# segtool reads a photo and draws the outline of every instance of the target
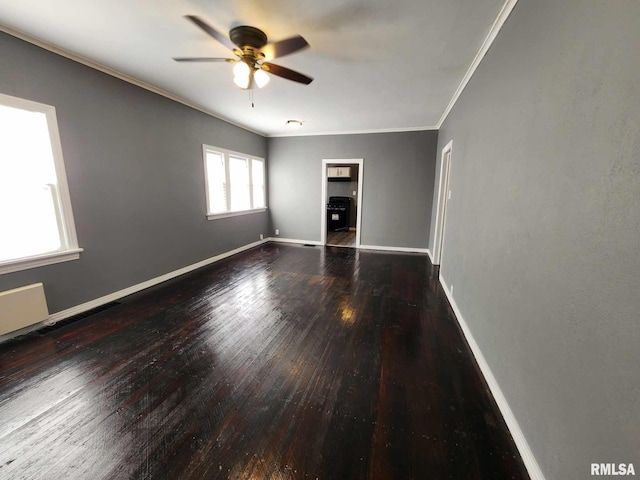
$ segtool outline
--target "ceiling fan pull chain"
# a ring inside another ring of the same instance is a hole
[[[251,104],[252,108],[255,108],[253,96],[253,88],[254,87],[250,88],[250,94]]]

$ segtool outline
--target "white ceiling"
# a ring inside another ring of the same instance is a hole
[[[285,125],[286,119],[302,119],[305,125],[296,134],[315,134],[411,130],[435,128],[488,34],[506,0],[270,0],[194,0],[174,1],[140,0],[0,0],[0,22],[6,31],[15,31],[96,63],[168,93],[173,97],[231,122],[267,136],[292,134]],[[233,85],[231,65],[223,63],[176,63],[171,57],[188,56],[228,57],[230,52],[186,19],[183,15],[197,15],[224,34],[236,25],[251,25],[262,29],[273,42],[300,33],[312,47],[272,62],[314,77],[314,82],[307,86],[276,77],[263,89],[254,91],[255,108],[251,108],[250,93]]]

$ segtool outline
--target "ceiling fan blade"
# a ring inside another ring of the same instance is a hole
[[[289,80],[308,85],[313,81],[313,79],[305,75],[290,69],[277,65],[268,62],[264,62],[261,67],[264,70],[272,74]]]
[[[308,42],[301,36],[298,35],[293,37],[283,40],[265,45],[261,50],[265,55],[265,59],[269,60],[290,54],[309,46]]]
[[[180,62],[235,62],[235,59],[225,58],[203,57],[174,57],[173,60]]]
[[[185,16],[209,35],[221,43],[228,48],[233,51],[236,47],[231,41],[231,40],[221,33],[216,30],[201,19],[199,17],[191,15]]]

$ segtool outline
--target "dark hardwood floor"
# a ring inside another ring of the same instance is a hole
[[[267,244],[122,300],[119,305],[50,332],[25,336],[0,345],[0,478],[5,479],[442,479],[528,479],[521,459],[437,282],[437,272],[424,255],[369,252],[347,249]]]
[[[356,231],[337,232],[333,232],[329,231],[327,234],[326,243],[329,246],[333,246],[354,247],[356,242]]]

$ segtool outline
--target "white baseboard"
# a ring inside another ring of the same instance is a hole
[[[98,298],[70,308],[51,314],[48,319],[44,324],[49,325],[108,303],[132,294],[187,273],[211,264],[231,256],[255,247],[267,242],[269,239],[264,239],[215,256],[157,277]]]
[[[358,248],[366,250],[373,250],[397,252],[412,253],[429,253],[428,249],[408,247],[375,246],[369,245],[360,245]],[[319,246],[323,245],[322,242],[313,240],[305,240],[276,237],[270,237],[266,240],[279,243],[304,244]]]
[[[389,251],[394,252],[417,253],[428,253],[428,249],[419,248],[415,247],[400,247],[384,246],[364,245],[360,245],[359,249],[372,250]]]
[[[322,245],[321,242],[318,241],[308,240],[292,239],[277,237],[270,237],[266,240],[278,243],[282,243],[303,244],[308,244],[317,246]]]
[[[0,343],[7,341],[13,338],[20,337],[18,336],[26,335],[32,332],[47,326],[50,323],[47,321],[41,321],[28,326],[21,329],[17,330],[1,335],[0,336]]]
[[[427,248],[426,252],[430,260],[432,265],[433,265],[434,261],[433,263],[433,256],[430,250]]]
[[[545,480],[545,479],[520,427],[504,395],[457,305],[444,278],[440,274],[439,279],[458,322],[507,425],[532,480]],[[208,265],[255,247],[270,241],[285,243],[321,245],[320,241],[311,241],[270,237],[218,255],[104,296],[50,315],[49,320],[7,335],[0,336],[0,342],[18,335],[24,334],[46,325],[51,324],[111,302]],[[431,252],[427,249],[360,245],[364,249],[403,252],[426,253],[431,259]]]
[[[545,480],[544,476],[508,403],[484,356],[481,351],[459,309],[444,278],[440,275],[439,280],[446,295],[466,340],[469,345],[494,398],[501,412],[507,426],[512,436],[529,474],[532,480]]]

